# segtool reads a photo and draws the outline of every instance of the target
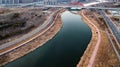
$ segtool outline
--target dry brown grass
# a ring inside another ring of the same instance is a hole
[[[105,39],[103,40],[102,40],[100,45],[98,51],[95,61],[94,65],[92,66],[97,67],[120,67],[120,65],[114,52],[110,42],[109,41],[107,36],[105,32],[106,31],[101,31],[102,39]]]
[[[82,17],[83,21],[85,21],[86,24],[91,28],[92,32],[92,38],[89,44],[88,45],[87,49],[86,50],[81,58],[81,60],[77,66],[78,67],[87,67],[88,64],[93,51],[97,42],[98,34],[96,32],[98,31],[84,18],[81,13],[80,11],[79,13]],[[88,16],[90,20],[94,23],[94,22],[93,19],[89,17],[88,15],[87,18]],[[98,24],[95,23],[97,26]]]
[[[0,57],[0,66],[12,61],[17,59],[18,58],[22,57],[23,56],[32,51],[41,46],[49,40],[53,38],[51,37],[54,37],[60,29],[62,26],[62,22],[60,17],[59,16],[57,20],[56,20],[54,25],[46,32],[42,35],[33,40],[28,43],[25,44],[25,45],[18,48],[6,54],[5,53],[5,57],[4,59],[2,54]]]
[[[96,56],[95,61],[93,65],[93,67],[120,67],[119,61],[118,61],[116,56],[111,45],[109,40],[105,31],[106,30],[102,28],[101,24],[100,24],[95,20],[97,19],[92,17],[93,13],[91,12],[87,13],[85,13],[89,15],[85,15],[89,18],[90,21],[91,19],[91,23],[92,22],[99,28],[101,35],[101,42]],[[84,17],[83,19],[88,25],[91,29],[92,31],[92,37],[91,41],[88,46],[86,50],[79,63],[77,66],[78,67],[87,67],[89,61],[92,54],[92,53],[97,41],[97,34],[95,29],[92,25],[88,23]]]

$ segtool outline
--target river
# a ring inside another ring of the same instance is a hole
[[[63,23],[63,25],[61,29],[53,39],[52,39],[42,46],[38,48],[32,52],[16,60],[5,65],[4,67],[76,67],[76,64],[79,62],[80,58],[83,54],[88,44],[91,39],[92,33],[89,27],[84,23],[79,15],[71,13],[72,12],[66,11],[61,14],[61,15]]]

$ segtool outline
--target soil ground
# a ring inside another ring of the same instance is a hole
[[[61,28],[62,26],[62,22],[60,16],[58,16],[58,18],[54,20],[55,22],[55,24],[46,32],[40,36],[33,40],[25,44],[25,45],[18,48],[6,54],[0,56],[0,66],[7,64],[7,63],[15,60],[27,54],[32,51],[41,46],[49,40],[53,38]],[[40,32],[41,34],[41,31]]]
[[[97,18],[92,17],[94,16],[93,12],[89,11],[91,12],[87,12],[90,14],[88,14],[84,12],[84,13],[87,17],[90,21],[91,19],[91,22],[95,24],[99,29],[101,34],[101,42],[98,50],[97,53],[93,66],[94,67],[120,67],[120,65],[115,53],[113,49],[109,40],[105,31],[105,27],[104,29],[100,24],[96,19]],[[97,35],[98,37],[96,29],[90,24],[88,22],[82,15],[80,11],[79,13],[82,17],[82,18],[89,27],[91,28],[92,32],[92,38],[89,44],[88,45],[88,46],[85,52],[84,53],[84,54],[81,58],[80,62],[78,63],[77,67],[87,67],[91,56],[97,41]]]

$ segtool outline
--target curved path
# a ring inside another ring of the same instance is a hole
[[[0,50],[2,50],[13,45],[22,41],[34,35],[40,31],[45,28],[51,23],[52,23],[53,18],[53,17],[56,12],[52,14],[51,15],[45,23],[44,23],[36,29],[27,34],[22,37],[12,41],[4,44],[0,46]],[[21,44],[10,49],[9,50],[1,51],[0,55],[4,54],[13,50],[23,45],[24,44],[25,44],[32,40],[41,35],[45,32],[46,32],[46,30],[36,36],[34,37],[33,37],[25,42]],[[50,25],[47,29],[51,27],[51,25]],[[54,24],[52,24],[52,25],[53,25]]]
[[[98,49],[101,41],[101,36],[100,31],[97,26],[93,23],[85,16],[83,11],[82,10],[82,14],[85,19],[93,26],[95,26],[93,27],[97,30],[98,34],[98,39],[96,44],[95,49],[94,49],[90,59],[87,67],[92,67],[93,64],[96,56],[97,54]]]

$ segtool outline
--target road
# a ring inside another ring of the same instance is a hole
[[[113,24],[111,20],[105,13],[105,11],[101,10],[100,11],[100,12],[106,22],[110,29],[112,33],[115,37],[118,42],[120,44],[120,35],[117,29],[114,24]],[[115,46],[111,38],[110,39],[110,34],[107,32],[106,32],[109,38],[113,48],[117,57],[120,63],[120,55]],[[118,45],[118,46],[119,48],[120,45]]]
[[[114,25],[113,23],[109,18],[108,16],[107,18],[105,11],[101,10],[100,11],[100,12],[107,24],[110,28],[112,32],[119,44],[120,44],[120,35],[117,29]]]
[[[93,64],[96,56],[97,54],[98,49],[101,41],[101,36],[100,31],[97,26],[93,23],[84,15],[83,11],[82,10],[82,14],[85,19],[87,19],[88,22],[93,26],[95,26],[93,27],[97,30],[98,34],[98,39],[96,44],[95,49],[94,49],[90,59],[87,67],[92,67]]]
[[[44,22],[42,25],[35,29],[36,29],[28,33],[28,34],[25,34],[25,35],[17,39],[4,44],[0,45],[0,50],[5,49],[5,48],[9,47],[17,43],[18,43],[36,34],[37,33],[47,27],[50,23],[52,23],[52,20],[53,20],[53,15],[54,15],[54,13],[52,14],[51,15],[46,22]],[[3,54],[6,53],[6,52],[0,53],[1,56]],[[7,52],[8,52],[8,51]]]
[[[116,8],[106,7],[91,7],[91,5],[100,4],[102,2],[98,2],[96,3],[92,3],[84,4],[84,6],[79,5],[81,6],[77,5],[79,4],[75,5],[71,5],[71,6],[68,4],[64,5],[60,4],[62,5],[47,5],[41,4],[38,6],[45,7],[58,7],[65,8],[69,7],[67,8],[71,7],[75,7],[89,9],[101,9],[106,10],[104,9],[113,10],[120,10],[120,8]],[[33,6],[33,7],[38,4],[40,3],[38,2],[34,3],[30,3],[26,4],[18,4],[18,7],[22,7]],[[16,4],[15,8],[17,6]],[[12,5],[14,4],[9,4]]]

